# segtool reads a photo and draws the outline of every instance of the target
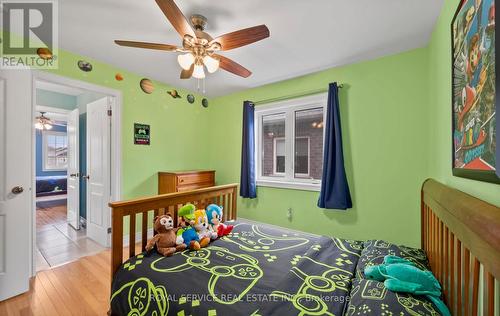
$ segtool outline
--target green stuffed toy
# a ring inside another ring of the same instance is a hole
[[[389,290],[395,292],[400,292],[426,296],[435,306],[442,315],[447,316],[451,315],[447,307],[441,299],[441,286],[430,270],[426,271],[418,269],[412,262],[397,256],[388,255],[384,257],[384,263],[380,265],[370,266],[366,267],[364,272],[367,279],[378,280],[376,281],[384,282],[384,286]]]
[[[178,210],[178,215],[180,218],[179,228],[177,232],[176,243],[177,247],[183,244],[188,248],[192,250],[200,250],[200,239],[194,227],[195,221],[195,217],[194,212],[197,208],[192,204],[187,203]]]

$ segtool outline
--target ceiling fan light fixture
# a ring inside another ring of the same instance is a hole
[[[209,73],[213,73],[219,69],[220,62],[219,61],[219,60],[212,57],[208,55],[207,55],[203,58],[203,62],[205,66],[206,66]]]
[[[35,128],[39,130],[48,130],[52,129],[52,122],[49,118],[44,115],[47,112],[39,112],[42,114],[36,118]]]
[[[202,64],[198,64],[194,66],[193,74],[192,75],[194,78],[201,79],[205,78],[205,73]]]
[[[195,61],[195,57],[190,53],[186,53],[188,54],[184,54],[178,55],[178,62],[181,67],[186,70],[189,70],[191,66],[194,62]]]

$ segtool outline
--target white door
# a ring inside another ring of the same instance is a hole
[[[79,110],[75,109],[68,114],[67,128],[68,142],[68,157],[67,180],[67,222],[76,229],[79,229],[79,189],[80,185],[79,160]]]
[[[110,140],[111,126],[111,118],[108,114],[108,111],[111,107],[112,98],[107,97],[93,102],[87,105],[87,208],[87,235],[102,245],[109,246],[108,228],[110,227],[111,215],[108,205],[111,196],[110,165],[111,144]]]
[[[27,291],[29,287],[29,279],[31,272],[31,251],[33,227],[31,188],[32,180],[31,175],[33,168],[31,157],[33,115],[32,110],[32,76],[30,70],[1,70],[0,75],[0,301]]]

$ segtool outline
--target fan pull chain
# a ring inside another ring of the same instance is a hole
[[[201,91],[203,95],[204,94],[206,93],[206,87],[205,78],[201,79],[197,79],[196,89],[198,93],[199,92]]]

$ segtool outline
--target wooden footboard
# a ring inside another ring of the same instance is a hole
[[[148,213],[154,214],[154,216],[170,213],[174,219],[174,225],[177,226],[178,217],[177,212],[178,208],[183,205],[189,203],[195,204],[198,208],[203,208],[212,202],[223,206],[224,210],[224,221],[236,219],[237,213],[237,184],[230,184],[189,191],[181,192],[123,201],[108,203],[112,211],[112,235],[111,252],[112,280],[122,263],[129,258],[135,256],[136,252],[136,236],[139,237],[142,251],[144,252],[148,237]],[[128,256],[123,254],[123,226],[125,217],[129,217],[129,250]],[[136,218],[139,213],[142,220],[141,226],[137,227],[136,222]]]
[[[495,315],[495,298],[500,297],[500,293],[495,293],[495,279],[500,280],[500,208],[480,200],[462,192],[448,187],[430,179],[423,183],[422,192],[421,214],[422,234],[422,247],[428,255],[433,273],[442,285],[446,303],[453,315]],[[482,292],[482,303],[479,296]]]

